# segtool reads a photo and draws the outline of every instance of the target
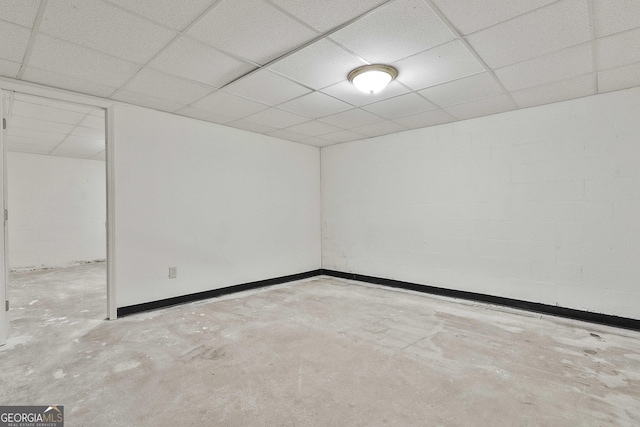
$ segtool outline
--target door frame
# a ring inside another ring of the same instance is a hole
[[[115,232],[116,228],[115,217],[116,210],[115,201],[115,177],[114,168],[115,146],[114,106],[118,103],[111,100],[16,80],[0,76],[0,92],[13,92],[42,97],[54,100],[79,104],[94,108],[100,108],[105,110],[105,162],[106,184],[106,251],[107,273],[107,319],[114,321],[117,317],[115,247]],[[0,249],[0,301],[2,305],[0,316],[0,346],[6,343],[9,329],[8,313],[5,311],[4,302],[7,298],[8,274],[9,269],[8,256],[7,222],[4,220],[4,229],[0,233],[1,242]],[[6,149],[3,135],[0,135],[0,152],[2,171],[0,175],[0,191],[3,195],[0,202],[0,213],[4,212],[8,185],[6,178]],[[3,116],[2,103],[2,98],[0,95],[0,116]]]

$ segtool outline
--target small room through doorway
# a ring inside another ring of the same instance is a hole
[[[35,333],[35,328],[54,327],[57,323],[96,321],[107,319],[106,211],[105,109],[12,92],[3,91],[4,116],[7,123],[5,134],[7,179],[8,237],[8,265],[9,271],[7,293],[10,307],[8,341],[17,344]]]

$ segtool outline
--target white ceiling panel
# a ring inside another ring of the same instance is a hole
[[[41,119],[14,115],[8,119],[10,126],[25,129],[31,129],[39,131],[61,134],[65,135],[70,133],[74,129],[75,125],[56,122]]]
[[[8,21],[25,27],[32,28],[36,18],[41,2],[40,0],[2,0],[0,3],[0,16],[2,20]]]
[[[193,107],[187,107],[175,112],[177,114],[205,121],[222,124],[235,120],[235,118],[224,114],[220,114],[205,110]]]
[[[462,120],[482,116],[490,115],[515,109],[517,107],[512,100],[506,95],[500,95],[493,97],[485,98],[444,108],[447,112],[457,119]]]
[[[350,71],[366,63],[328,40],[321,40],[300,50],[270,66],[273,70],[316,90],[326,87],[345,80]]]
[[[595,94],[595,87],[593,73],[544,85],[519,91],[513,92],[512,95],[518,106],[522,108],[561,101]]]
[[[622,67],[598,72],[598,86],[600,93],[640,86],[640,62]]]
[[[317,121],[313,120],[289,127],[287,130],[305,135],[306,136],[318,136],[329,133],[340,131],[343,130],[338,127]]]
[[[100,152],[89,158],[93,160],[98,160],[102,161],[106,160],[106,151],[104,150]]]
[[[430,110],[438,108],[422,97],[415,93],[410,93],[365,106],[362,108],[386,119],[391,119]]]
[[[640,62],[640,29],[636,29],[596,40],[598,66],[599,70],[604,70],[634,63]]]
[[[143,16],[151,20],[178,30],[183,30],[211,5],[215,0],[137,0],[109,0],[110,2],[128,10]]]
[[[91,113],[95,108],[84,105],[67,102],[46,98],[35,96],[19,93],[15,93],[14,97],[16,101],[24,102],[53,108],[57,110],[70,111],[85,114]],[[98,110],[103,112],[104,115],[104,110]]]
[[[300,142],[309,136],[301,134],[291,131],[287,129],[278,129],[280,130],[275,130],[267,133],[267,135],[277,138],[283,139],[295,142]]]
[[[322,135],[322,138],[329,141],[333,143],[340,143],[358,140],[363,139],[368,137],[364,135],[356,132],[346,130],[340,130],[340,131]]]
[[[55,149],[51,151],[50,155],[68,157],[85,158],[89,158],[105,150],[104,143],[89,140],[83,141],[74,140],[69,142],[67,141],[60,143]]]
[[[315,29],[323,33],[328,31],[371,10],[387,1],[388,0],[325,0],[321,1],[315,0],[270,0],[270,1]]]
[[[17,77],[17,75],[22,65],[18,62],[8,61],[9,60],[0,59],[0,75],[8,77],[13,78]]]
[[[562,0],[553,4],[497,25],[469,36],[467,40],[475,50],[491,68],[497,68],[543,55],[590,40],[590,32],[588,8],[586,0]]]
[[[64,134],[59,134],[42,131],[12,127],[9,121],[8,122],[7,134],[10,139],[13,137],[20,138],[20,142],[29,143],[33,145],[55,146],[68,136]],[[18,141],[18,138],[13,140]]]
[[[259,63],[264,64],[317,37],[318,33],[309,29],[295,20],[273,7],[262,1],[248,0],[224,0],[210,11],[189,30],[188,34],[210,45],[227,51],[234,52],[240,56]]]
[[[309,120],[308,118],[292,113],[274,108],[271,108],[257,113],[246,118],[246,120],[259,124],[270,126],[278,129],[286,128]]]
[[[218,114],[222,114],[238,118],[242,118],[260,111],[265,110],[269,106],[237,96],[220,91],[218,91],[193,104],[194,107],[206,110]]]
[[[362,106],[407,93],[410,90],[396,81],[392,81],[383,91],[373,94],[364,93],[356,89],[351,82],[345,79],[339,83],[322,89],[322,92],[330,95],[336,98],[349,103],[355,106]]]
[[[79,123],[80,126],[87,127],[104,131],[105,127],[105,122],[104,113],[101,117],[89,114]]]
[[[346,103],[319,92],[313,92],[283,104],[278,107],[283,109],[312,118],[317,118],[337,113],[351,109],[353,107]]]
[[[298,142],[304,143],[302,144],[309,145],[319,147],[334,145],[334,143],[330,141],[328,141],[322,137],[308,137]]]
[[[225,92],[236,94],[266,104],[273,106],[292,99],[310,92],[311,90],[282,76],[263,69],[225,87]]]
[[[14,62],[22,62],[31,35],[31,31],[27,29],[12,23],[6,22],[0,20],[0,40],[3,40],[0,44],[0,58]]]
[[[176,31],[169,30],[125,11],[98,0],[57,0],[48,2],[46,10],[39,29],[44,33],[124,59],[141,63],[145,63],[150,59],[167,43],[177,35]]]
[[[353,131],[367,136],[368,137],[372,137],[384,135],[403,131],[408,129],[407,128],[399,124],[389,120],[379,122],[360,127],[354,128]]]
[[[106,97],[113,93],[118,88],[115,86],[102,84],[73,76],[66,75],[55,72],[34,67],[27,67],[23,76],[23,80],[41,84],[47,86],[55,87],[69,90],[81,93],[103,97]]]
[[[240,76],[244,75],[255,68],[252,64],[234,58],[200,42],[185,37],[181,37],[150,62],[149,66],[166,73],[179,76],[219,88]]]
[[[328,116],[318,119],[320,121],[340,127],[345,129],[349,129],[367,125],[378,122],[383,121],[384,119],[367,111],[360,109],[353,109],[351,110]]]
[[[226,124],[235,128],[246,130],[252,132],[264,134],[277,130],[273,127],[256,123],[244,119],[240,119]]]
[[[520,90],[570,78],[579,76],[593,71],[592,47],[590,43],[585,43],[544,56],[529,60],[500,69],[496,70],[496,74],[507,90],[512,91]]]
[[[627,30],[640,26],[640,2],[637,0],[593,0],[593,4],[595,16],[595,31],[596,37],[601,37]]]
[[[70,135],[87,138],[105,140],[105,131],[103,130],[80,126],[76,126],[71,132]]]
[[[398,0],[377,10],[373,13],[331,35],[331,38],[367,61],[374,63],[390,63],[455,39],[455,35],[426,4],[423,0]]]
[[[413,89],[417,90],[465,77],[485,71],[484,67],[460,41],[454,41],[398,62],[394,64],[399,70],[398,80]]]
[[[127,61],[44,35],[40,34],[36,39],[29,63],[30,66],[64,75],[98,83],[109,86],[120,86],[130,78],[140,68],[137,64]]]
[[[151,69],[145,68],[136,74],[122,89],[146,95],[180,104],[187,105],[200,99],[214,92],[216,89],[210,86],[187,80]]]
[[[30,118],[60,123],[75,125],[81,122],[87,113],[68,110],[54,107],[51,105],[34,104],[33,102],[26,102],[19,99],[17,94],[16,99],[13,104],[12,112],[13,116],[29,117]],[[30,97],[31,101],[34,98]],[[63,104],[66,106],[70,104]]]
[[[188,103],[179,103],[164,99],[160,99],[155,97],[126,90],[120,90],[110,98],[111,99],[158,110],[169,112],[174,112],[185,107]]]
[[[418,93],[437,105],[441,107],[462,103],[477,99],[501,94],[503,90],[495,80],[490,73],[485,72],[428,88],[420,91]]]
[[[410,129],[414,129],[446,123],[448,123],[455,120],[453,116],[441,109],[437,109],[416,114],[402,117],[395,119],[394,121]]]
[[[46,155],[51,151],[51,147],[39,145],[25,144],[12,142],[9,140],[6,147],[7,151],[18,152],[33,154],[39,154]]]
[[[461,34],[469,34],[531,11],[556,1],[558,0],[528,0],[524,1],[486,0],[481,1],[475,0],[432,0],[438,9],[444,13]]]

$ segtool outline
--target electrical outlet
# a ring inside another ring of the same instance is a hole
[[[170,279],[177,278],[177,267],[169,267],[169,277]]]

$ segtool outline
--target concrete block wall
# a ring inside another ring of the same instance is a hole
[[[640,201],[640,88],[612,93],[322,148],[322,252],[323,268],[506,297],[640,319]]]
[[[101,161],[7,152],[9,226],[8,230],[9,246],[9,268],[42,267],[59,267],[82,261],[104,260],[106,256],[106,199],[105,162]]]

